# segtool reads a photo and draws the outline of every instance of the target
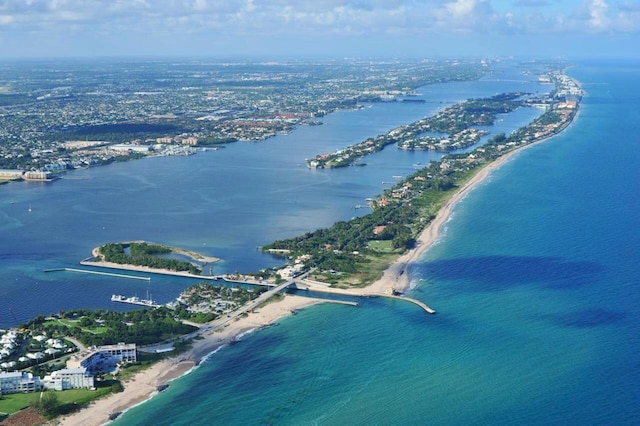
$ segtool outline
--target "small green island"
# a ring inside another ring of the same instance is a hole
[[[204,255],[191,251],[174,247],[141,241],[108,243],[92,250],[93,258],[84,260],[81,264],[97,266],[102,263],[134,267],[141,267],[153,269],[188,273],[194,275],[200,275],[205,264],[217,262],[221,259]],[[169,256],[176,255],[187,258],[189,260],[180,260]]]
[[[250,314],[260,315],[270,301],[285,298],[279,291],[298,280],[315,282],[325,291],[339,293],[351,288],[349,294],[368,297],[382,293],[363,288],[379,280],[402,261],[398,258],[417,246],[427,226],[438,223],[441,214],[487,170],[509,157],[510,153],[559,133],[569,125],[577,114],[582,92],[575,81],[556,70],[548,75],[557,88],[545,100],[545,112],[529,124],[508,135],[496,134],[483,145],[465,153],[450,153],[438,161],[428,164],[369,201],[370,213],[292,238],[276,241],[262,248],[266,253],[286,258],[285,267],[258,271],[254,278],[255,288],[220,286],[202,282],[185,289],[175,302],[162,306],[127,312],[104,310],[76,310],[42,315],[0,335],[0,339],[11,343],[12,349],[1,367],[34,389],[0,394],[0,421],[19,412],[29,419],[25,424],[37,424],[77,410],[94,400],[110,393],[122,392],[133,375],[161,359],[191,350],[207,338],[218,345],[234,342],[222,338],[224,332],[234,333],[233,324]],[[203,266],[220,260],[179,248],[142,241],[107,243],[92,250],[92,258],[81,261],[82,265],[146,271],[168,274],[199,276]],[[495,114],[520,107],[519,92],[465,103],[466,113],[447,115],[449,121],[436,117],[423,120],[417,133],[431,131],[453,135],[468,130],[470,125],[495,121]],[[115,370],[103,371],[90,362],[95,357],[107,357],[115,349],[132,357],[114,359]],[[431,136],[418,137],[408,149],[450,149],[433,140]],[[80,383],[64,388],[60,377],[63,373],[77,377]],[[335,163],[328,168],[348,165],[367,154],[360,152],[343,164]],[[249,275],[224,277],[226,281],[246,282]],[[211,346],[203,345],[203,353],[192,352],[191,356],[198,359],[211,350]],[[477,107],[484,112],[475,117],[470,110]],[[343,150],[356,153],[358,144]],[[451,120],[456,116],[463,119],[459,124]],[[404,264],[395,272],[404,274]],[[220,278],[201,276],[201,280]],[[400,298],[392,292],[388,297]],[[268,284],[276,287],[267,291]],[[46,389],[42,394],[32,392]]]

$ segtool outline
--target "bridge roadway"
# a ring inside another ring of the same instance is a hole
[[[269,289],[269,290],[263,293],[259,296],[231,312],[227,315],[212,321],[200,327],[200,330],[195,331],[188,335],[187,338],[191,338],[202,332],[212,332],[234,321],[242,315],[256,308],[279,292],[282,291],[295,282],[292,279],[291,281],[287,281]]]

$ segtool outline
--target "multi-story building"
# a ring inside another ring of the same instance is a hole
[[[67,368],[72,369],[83,367],[92,373],[103,372],[109,371],[119,363],[129,363],[137,361],[136,344],[131,344],[119,343],[115,345],[108,345],[97,347],[92,347],[87,350],[74,355],[67,361]]]
[[[39,377],[27,372],[0,372],[0,394],[5,394],[25,392],[31,392],[42,389],[42,386]]]
[[[21,179],[23,175],[24,171],[25,170],[14,170],[0,169],[0,179]]]
[[[85,388],[90,389],[95,387],[94,377],[84,366],[79,368],[71,369],[63,369],[53,372],[42,380],[42,384],[45,389],[58,390]]]

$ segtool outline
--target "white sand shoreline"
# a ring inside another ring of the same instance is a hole
[[[305,297],[287,295],[283,300],[263,306],[259,313],[252,313],[226,326],[220,331],[202,333],[203,340],[194,340],[193,348],[182,354],[159,362],[135,375],[130,381],[126,382],[124,391],[93,402],[86,408],[78,412],[60,419],[60,425],[100,425],[108,422],[110,414],[128,410],[152,398],[157,392],[157,387],[186,374],[194,369],[199,363],[213,352],[230,343],[239,335],[249,330],[266,326],[272,324],[280,318],[289,315],[295,310],[327,301]],[[417,240],[415,248],[402,255],[386,269],[382,277],[367,287],[360,289],[327,289],[331,293],[354,295],[367,295],[384,294],[388,286],[402,292],[410,286],[409,266],[420,258],[439,238],[443,225],[448,221],[455,206],[468,194],[496,170],[519,153],[551,138],[550,137],[519,148],[486,165],[449,199],[439,211],[435,218],[422,232]],[[132,270],[144,271],[145,267],[132,267]],[[95,262],[94,266],[106,266]]]
[[[124,391],[94,401],[87,407],[73,414],[57,419],[60,425],[74,425],[97,426],[108,422],[112,413],[123,412],[152,398],[158,391],[158,387],[189,373],[204,359],[218,349],[233,342],[238,336],[251,330],[271,325],[281,318],[289,315],[294,311],[319,303],[327,302],[321,299],[287,295],[283,300],[263,306],[259,310],[226,325],[215,331],[210,330],[197,332],[203,339],[193,340],[193,345],[189,350],[174,357],[163,360],[138,373],[130,380],[124,383]]]
[[[210,354],[230,342],[243,332],[272,324],[279,318],[289,315],[295,310],[319,303],[327,302],[326,300],[287,295],[283,300],[263,306],[258,313],[251,313],[247,316],[227,325],[220,331],[201,332],[202,340],[195,340],[192,348],[186,352],[175,357],[164,360],[137,374],[126,384],[124,392],[94,401],[90,406],[60,420],[60,425],[99,425],[107,422],[110,414],[127,410],[148,400],[157,392],[157,387],[188,373]],[[450,218],[456,204],[499,168],[520,152],[553,138],[571,126],[579,114],[579,110],[570,123],[555,134],[524,146],[517,148],[486,165],[479,171],[445,203],[434,219],[421,233],[417,239],[415,248],[402,255],[387,268],[382,277],[367,287],[360,289],[328,289],[329,292],[356,296],[384,294],[389,287],[399,291],[404,291],[411,285],[408,267],[416,261],[439,239],[443,226]],[[91,263],[96,266],[105,266],[95,262]],[[123,265],[117,265],[116,268],[123,269]],[[141,267],[131,267],[139,271]]]

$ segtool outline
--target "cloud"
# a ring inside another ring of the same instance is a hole
[[[551,5],[548,1],[544,0],[517,0],[514,5],[518,7],[543,7]]]
[[[133,43],[152,45],[155,40],[191,40],[222,45],[241,38],[249,44],[268,45],[270,39],[314,40],[332,37],[360,37],[381,40],[399,37],[427,40],[444,39],[448,37],[468,37],[474,42],[496,36],[505,37],[534,35],[640,34],[640,3],[635,0],[588,0],[559,2],[548,0],[243,0],[0,0],[0,26],[4,34],[12,33],[16,39],[32,39],[33,33],[70,43],[91,34],[101,37],[102,43],[127,38]]]
[[[15,18],[13,16],[9,15],[0,15],[0,25],[5,25],[12,24],[15,20]]]
[[[605,30],[609,28],[611,21],[608,16],[608,11],[609,7],[605,0],[591,0],[589,7],[589,18],[588,22],[590,27],[596,30]]]

